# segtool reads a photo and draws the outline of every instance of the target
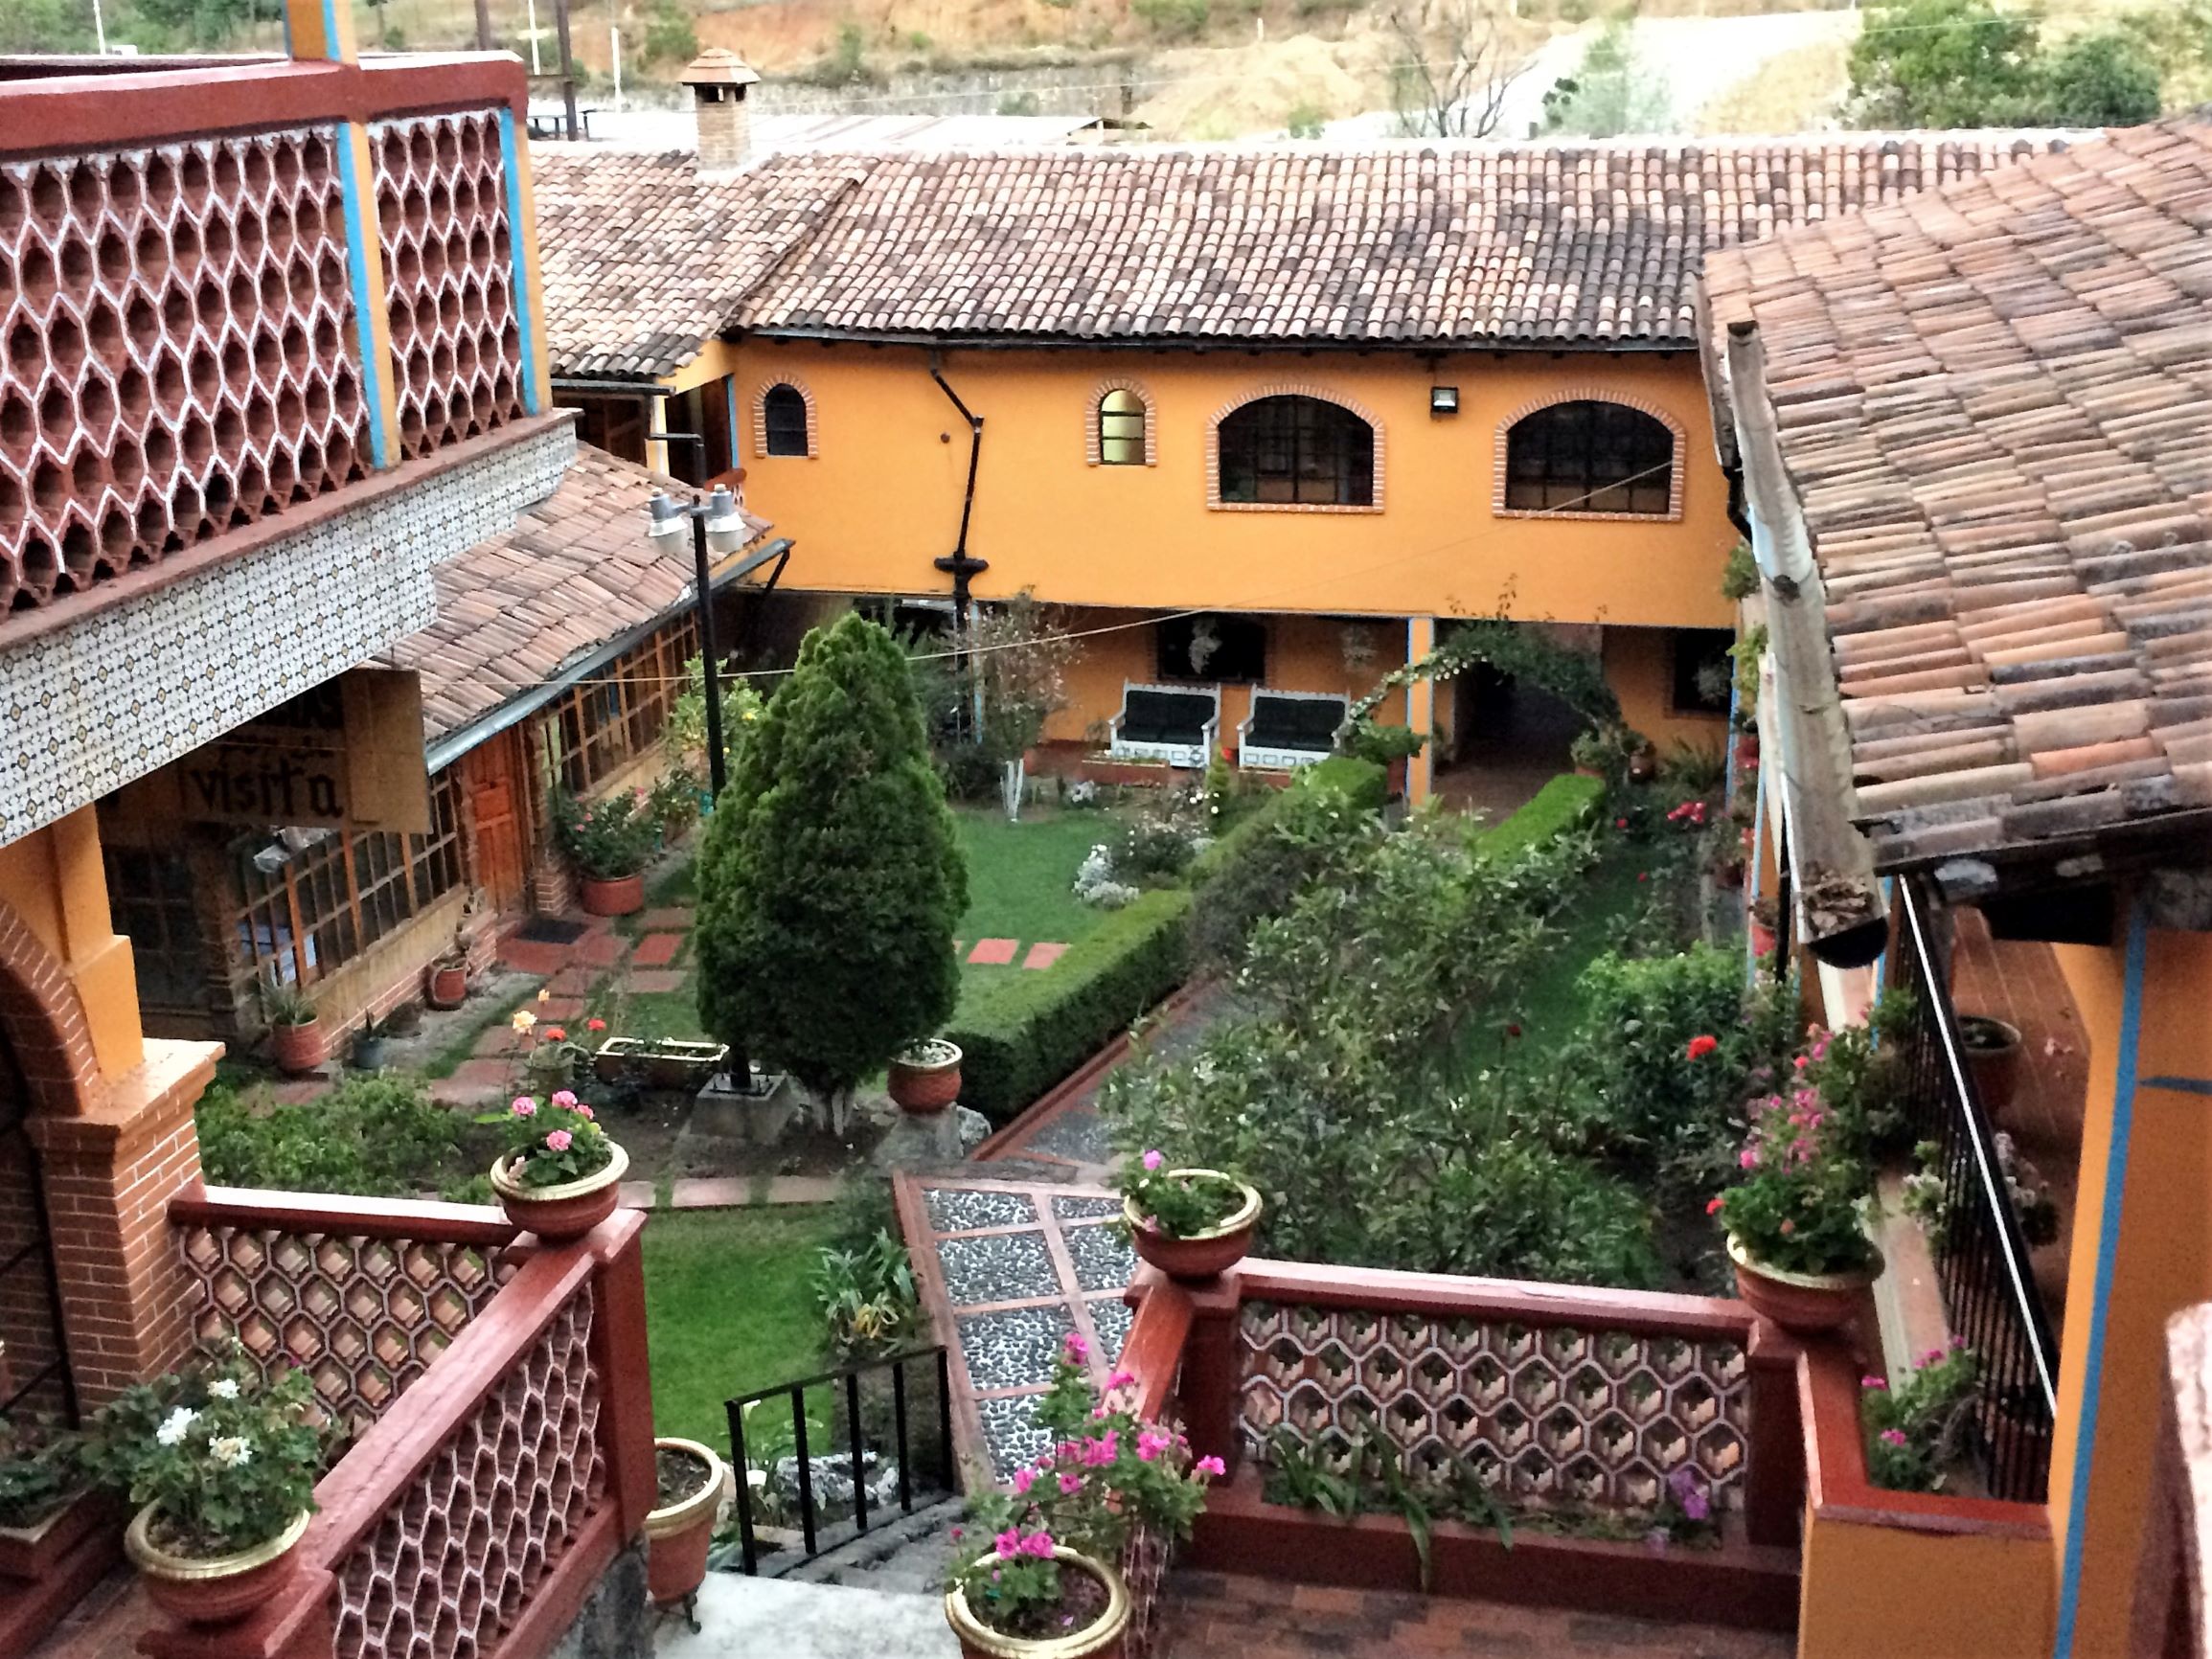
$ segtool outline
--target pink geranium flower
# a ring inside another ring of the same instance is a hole
[[[1013,1481],[1014,1489],[1016,1495],[1027,1495],[1035,1482],[1037,1472],[1028,1466],[1016,1471]]]
[[[547,1148],[556,1153],[567,1151],[573,1143],[573,1138],[569,1130],[558,1129],[549,1133],[546,1138]]]
[[[1141,1158],[1144,1169],[1150,1171],[1158,1170],[1164,1162],[1164,1155],[1159,1149],[1146,1149]]]
[[[1224,1474],[1225,1466],[1223,1460],[1217,1456],[1210,1455],[1197,1459],[1194,1466],[1197,1473],[1210,1477],[1219,1477]]]
[[[1078,1332],[1072,1330],[1066,1333],[1063,1342],[1064,1352],[1068,1360],[1079,1364],[1088,1359],[1089,1350],[1087,1341]]]
[[[511,1114],[519,1118],[527,1118],[536,1115],[537,1108],[536,1102],[528,1096],[518,1096],[512,1102]]]
[[[574,1109],[578,1103],[578,1098],[571,1090],[563,1089],[555,1092],[550,1098],[551,1106],[562,1109]]]

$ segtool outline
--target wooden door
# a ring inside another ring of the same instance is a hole
[[[521,907],[527,891],[528,839],[514,731],[500,733],[463,759],[465,787],[475,848],[475,882],[483,888],[496,912]]]

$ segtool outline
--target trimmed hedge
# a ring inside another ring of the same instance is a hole
[[[1193,896],[1183,889],[1160,889],[1107,916],[1045,973],[1012,975],[976,999],[943,1034],[964,1050],[961,1102],[1003,1126],[1183,981],[1189,964],[1186,920]]]
[[[1565,773],[1549,780],[1535,797],[1498,825],[1477,836],[1476,847],[1487,856],[1508,855],[1543,843],[1587,821],[1597,810],[1607,791],[1605,780]]]
[[[1380,812],[1388,798],[1388,770],[1378,763],[1345,756],[1332,756],[1302,770],[1291,784],[1279,790],[1211,843],[1193,863],[1186,876],[1192,888],[1201,887],[1263,835],[1281,803],[1294,789],[1304,788],[1337,793],[1351,806]]]

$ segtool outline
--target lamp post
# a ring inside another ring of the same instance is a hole
[[[718,651],[712,602],[710,553],[726,556],[741,549],[747,541],[746,525],[727,486],[718,486],[704,498],[680,503],[663,490],[651,497],[650,534],[663,543],[682,535],[688,520],[694,548],[696,603],[704,673],[704,693],[710,800],[718,799],[726,783]]]

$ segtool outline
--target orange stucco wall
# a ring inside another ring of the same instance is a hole
[[[1348,624],[1333,618],[1272,614],[1263,619],[1266,629],[1266,682],[1271,689],[1363,694],[1405,661],[1405,625],[1387,620]],[[1114,632],[1094,634],[1083,642],[1083,653],[1065,675],[1070,703],[1048,722],[1046,738],[1055,741],[1105,741],[1104,724],[1120,709],[1126,682],[1160,684],[1154,628],[1136,612],[1093,607],[1070,607],[1065,620],[1071,631],[1115,628]],[[1249,716],[1250,687],[1227,684],[1221,688],[1220,742],[1235,742],[1237,727]],[[1345,661],[1347,626],[1358,628],[1372,658],[1357,668]],[[1380,721],[1403,720],[1404,693],[1393,692],[1376,711]]]
[[[1630,727],[1653,740],[1664,755],[1676,741],[1719,753],[1728,735],[1725,716],[1679,713],[1673,705],[1673,643],[1668,629],[1609,626],[1603,631],[1603,661],[1607,679],[1620,702],[1624,718]]]
[[[103,1073],[112,1078],[138,1066],[144,1053],[130,941],[113,932],[95,812],[89,806],[42,830],[0,847],[0,899],[15,909],[28,927],[66,966],[83,1003],[94,1052]]]
[[[2050,1542],[2046,1539],[1971,1534],[1951,1534],[1854,1523],[1815,1514],[1809,1516],[1803,1547],[1797,1659],[2041,1659],[2050,1652]]]
[[[2116,1146],[2127,1008],[2126,947],[2057,946],[2058,961],[2079,1010],[2090,1063],[2060,1372],[2058,1423],[2049,1491],[2053,1530],[2063,1550],[2074,1529],[2082,1436],[2093,1434],[2078,1524],[2081,1569],[2072,1656],[2126,1652],[2161,1420],[2165,1318],[2183,1307],[2212,1298],[2212,1231],[2204,1197],[2212,1189],[2212,1120],[2202,1094],[2156,1085],[2157,1078],[2212,1079],[2212,1022],[2205,1018],[2208,987],[2212,987],[2212,936],[2153,930],[2147,937],[2126,1157],[2116,1211],[2106,1195]],[[2110,1251],[2101,1342],[2092,1326],[2101,1254]],[[2092,1348],[2100,1353],[2095,1421],[2085,1422]]]
[[[1070,351],[947,351],[945,376],[986,423],[969,547],[992,565],[974,587],[985,598],[1030,588],[1052,602],[1419,616],[1509,613],[1569,622],[1726,627],[1731,610],[1717,591],[1726,551],[1736,542],[1694,356],[1510,353],[1448,355],[1433,367],[1414,354]],[[735,350],[748,503],[798,544],[784,586],[836,592],[945,593],[948,580],[930,564],[954,547],[969,460],[969,430],[928,374],[921,349],[743,340]],[[1498,425],[1534,401],[1564,392],[1615,396],[1661,410],[1681,426],[1682,516],[1678,522],[1508,518],[1492,512]],[[1380,511],[1208,511],[1205,479],[1208,429],[1224,406],[1266,391],[1331,393],[1379,423]],[[1085,435],[1098,389],[1107,377],[1136,380],[1151,395],[1156,466],[1089,466]],[[782,378],[800,384],[813,401],[817,455],[764,457],[754,443],[751,411],[762,389]],[[1427,412],[1431,381],[1459,386],[1463,412],[1442,419]]]

